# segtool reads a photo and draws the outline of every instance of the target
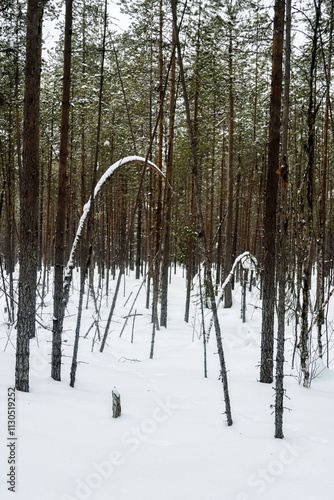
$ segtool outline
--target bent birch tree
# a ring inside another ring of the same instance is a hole
[[[73,274],[73,270],[75,263],[75,257],[87,218],[91,209],[92,199],[90,198],[88,202],[84,205],[83,210],[72,246],[69,258],[65,269],[63,283],[63,296],[62,305],[59,312],[59,316],[58,320],[60,325],[63,325],[63,323],[65,312],[69,299],[69,292]],[[152,162],[140,156],[129,156],[119,160],[109,167],[99,180],[94,189],[93,199],[95,200],[104,185],[113,175],[119,168],[134,162],[138,162],[144,164],[145,169],[147,165],[154,170],[160,175],[165,178],[165,176],[159,168]],[[61,364],[61,349],[58,349],[59,355],[58,363]]]

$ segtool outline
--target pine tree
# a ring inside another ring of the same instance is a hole
[[[264,231],[263,289],[262,322],[261,355],[260,382],[271,383],[273,379],[274,333],[274,313],[276,298],[275,272],[276,266],[276,212],[278,181],[277,171],[279,167],[280,124],[282,82],[282,64],[285,0],[276,0],[273,33],[273,52],[269,131],[268,164],[265,198]]]
[[[58,181],[58,193],[55,244],[54,289],[53,335],[52,348],[52,364],[51,375],[54,380],[61,380],[61,335],[63,327],[63,317],[64,309],[62,305],[63,299],[63,273],[65,262],[65,236],[66,220],[67,198],[68,147],[69,131],[69,122],[71,79],[71,62],[72,16],[72,8],[73,0],[66,0],[65,27],[64,60],[63,83],[62,106],[60,149],[59,176]]]
[[[20,178],[20,224],[19,295],[18,310],[15,384],[17,390],[29,392],[29,365],[30,339],[35,336],[35,317],[38,259],[38,225],[39,203],[39,128],[41,61],[42,33],[42,24],[44,1],[40,0],[29,0],[27,10],[27,22],[25,80],[23,141],[22,168],[19,174]]]

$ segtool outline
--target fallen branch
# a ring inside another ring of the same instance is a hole
[[[119,358],[118,362],[121,362],[119,361],[123,360],[122,362],[128,361],[135,362],[141,362],[141,360],[136,359],[132,359],[124,357],[120,357],[122,358]]]

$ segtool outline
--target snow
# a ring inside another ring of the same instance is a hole
[[[120,397],[120,395],[116,387],[114,387],[112,391],[112,392],[116,397]]]
[[[334,371],[325,368],[306,390],[297,383],[298,372],[290,368],[293,338],[293,324],[287,327],[285,387],[287,392],[286,406],[292,410],[284,413],[284,440],[274,439],[274,417],[271,406],[274,402],[274,391],[272,385],[258,383],[261,320],[260,301],[255,288],[248,299],[247,322],[242,324],[240,317],[241,290],[236,286],[233,294],[234,304],[231,310],[219,309],[232,409],[233,427],[226,426],[222,385],[219,379],[219,363],[213,331],[207,345],[208,379],[203,376],[203,344],[197,319],[201,317],[199,301],[194,291],[189,325],[184,322],[185,277],[179,268],[170,285],[168,327],[156,332],[155,358],[149,359],[152,326],[149,312],[145,307],[145,287],[141,288],[135,307],[138,314],[135,318],[133,343],[131,343],[133,320],[129,321],[121,337],[119,335],[141,283],[131,274],[125,278],[104,352],[100,353],[96,342],[92,353],[94,329],[84,338],[93,321],[94,308],[91,301],[84,313],[78,358],[77,381],[74,389],[68,386],[78,299],[79,277],[74,272],[73,287],[64,324],[62,382],[55,382],[50,377],[51,331],[38,325],[37,338],[31,341],[30,393],[16,393],[16,493],[8,492],[7,390],[13,386],[15,359],[15,329],[8,343],[5,312],[0,327],[0,498],[23,500],[262,500],[329,500],[333,498],[332,473],[334,454]],[[116,386],[121,396],[122,414],[120,418],[112,418],[111,395]],[[50,327],[52,323],[52,294],[46,297],[40,322]],[[111,281],[108,300],[102,293],[101,328],[105,326],[115,281]],[[211,320],[206,310],[206,322]]]

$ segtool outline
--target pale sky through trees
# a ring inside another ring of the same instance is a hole
[[[127,15],[120,12],[120,9],[116,2],[109,0],[108,5],[108,13],[110,25],[114,30],[118,31],[122,31],[126,29],[129,25],[130,21]],[[51,20],[46,17],[43,23],[43,34],[44,50],[53,48],[59,36],[59,30],[56,25],[58,21]],[[64,6],[63,6],[61,14],[59,17],[63,20],[64,16]]]

